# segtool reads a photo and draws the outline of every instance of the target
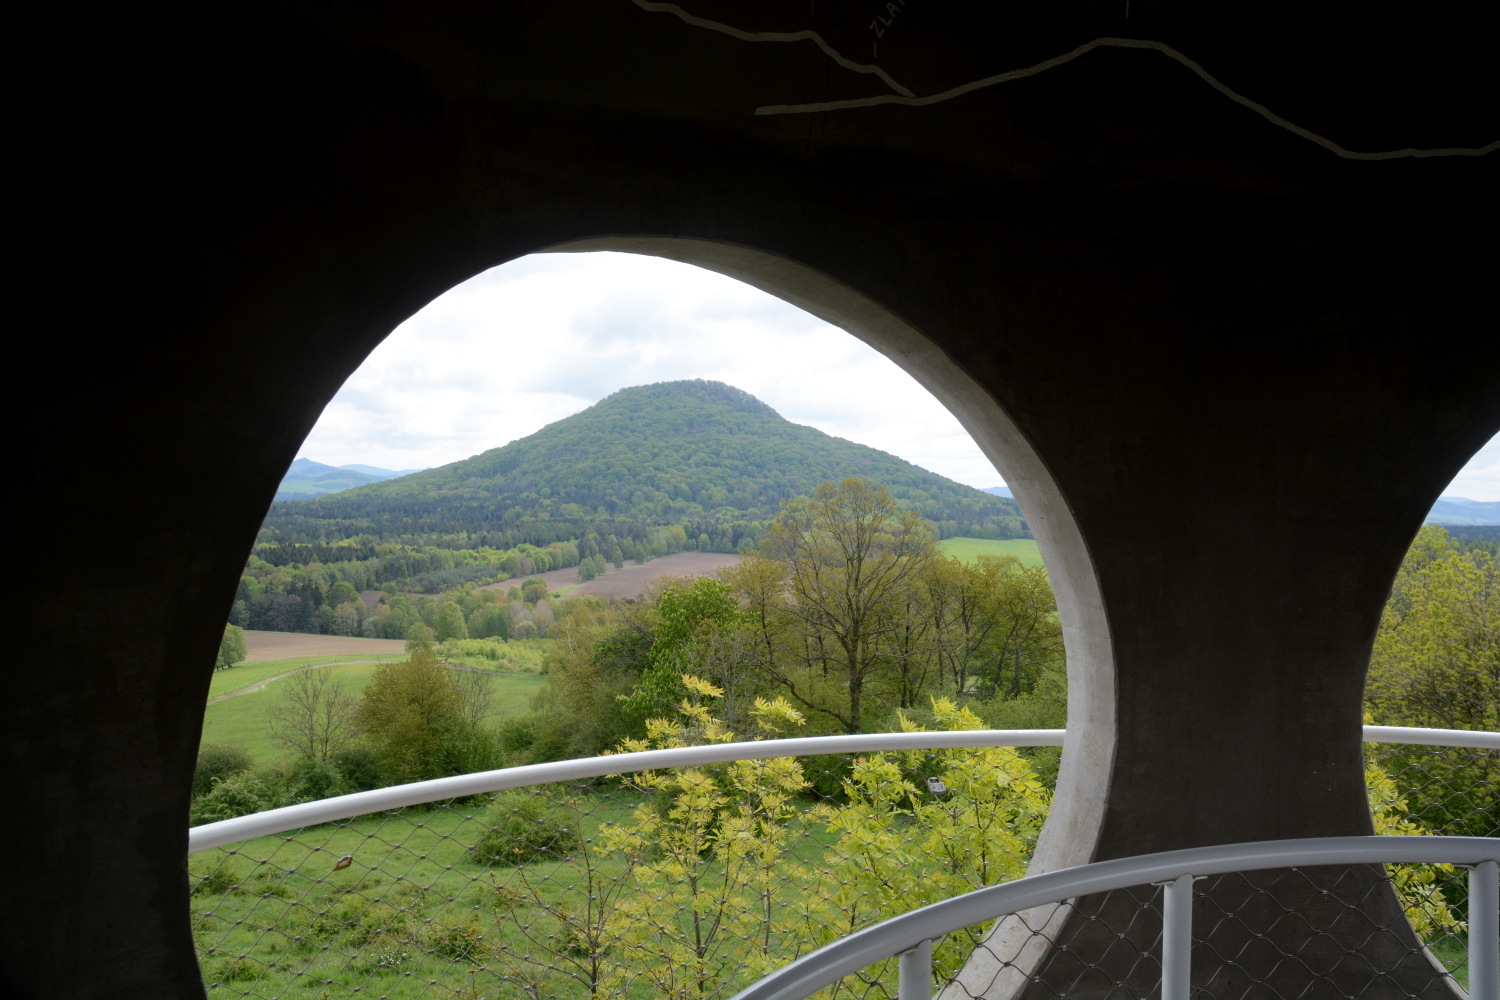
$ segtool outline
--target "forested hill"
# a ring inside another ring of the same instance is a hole
[[[505,548],[522,543],[539,545],[591,535],[640,535],[651,526],[681,525],[689,539],[707,536],[712,550],[730,551],[774,516],[781,500],[810,492],[819,482],[866,475],[937,524],[942,536],[1024,537],[1029,534],[1014,501],[960,484],[880,451],[789,422],[754,396],[720,382],[695,380],[653,384],[621,390],[586,410],[545,427],[534,434],[460,462],[315,499],[273,503],[262,543],[328,543],[361,537],[373,542],[436,543],[444,535],[448,546]]]

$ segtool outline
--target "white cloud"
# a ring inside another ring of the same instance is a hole
[[[532,255],[491,269],[449,290],[396,329],[369,357],[332,400],[305,443],[301,454],[333,465],[360,463],[394,469],[442,465],[494,448],[585,408],[619,388],[691,377],[721,380],[756,395],[790,420],[886,451],[963,483],[985,488],[1003,481],[952,415],[894,363],[848,334],[760,290],[713,272],[656,257],[606,253]],[[1479,500],[1500,500],[1500,437],[1479,452],[1444,494]]]
[[[445,464],[493,448],[585,408],[620,388],[668,380],[701,378],[725,381],[762,399],[790,420],[887,451],[959,481],[983,487],[1003,482],[953,416],[896,365],[852,336],[782,301],[728,277],[677,262],[621,253],[533,255],[495,268],[449,290],[395,330],[338,392],[305,443],[301,454],[329,464],[361,463],[396,469]]]

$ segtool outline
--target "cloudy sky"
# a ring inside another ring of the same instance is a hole
[[[697,378],[720,380],[750,392],[793,421],[892,453],[958,481],[983,488],[1003,482],[953,417],[901,369],[853,337],[763,292],[718,274],[659,258],[616,253],[534,255],[497,267],[453,288],[396,329],[340,390],[306,441],[300,455],[331,465],[360,463],[394,470],[443,465],[506,443],[581,410],[621,388],[666,380]],[[1482,451],[1446,493],[1484,500],[1500,499],[1500,442],[1499,438]]]

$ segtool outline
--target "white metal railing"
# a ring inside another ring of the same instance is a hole
[[[733,1000],[803,1000],[815,992],[884,959],[899,956],[899,1000],[930,1000],[932,942],[959,930],[1039,906],[1093,894],[1147,884],[1164,885],[1161,1000],[1188,1000],[1191,967],[1192,885],[1194,878],[1236,872],[1337,864],[1453,864],[1470,867],[1469,924],[1469,996],[1475,1000],[1500,1000],[1500,843],[1498,838],[1375,836],[1269,841],[1189,849],[1111,860],[1024,878],[960,895],[902,915],[850,935],[806,955],[736,994]]]
[[[513,767],[383,788],[275,809],[189,829],[189,854],[254,838],[381,811],[458,797],[545,784],[650,770],[770,758],[904,750],[991,747],[1063,746],[1065,730],[979,730],[971,731],[866,734],[737,742],[618,754]]]
[[[191,828],[189,832],[189,854],[261,837],[386,810],[489,792],[647,770],[769,758],[904,750],[976,747],[1065,746],[1065,730],[992,730],[867,734],[738,742],[621,754],[521,766],[393,786],[274,809]],[[1500,733],[1394,727],[1365,726],[1364,741],[1373,742],[1500,749]]]

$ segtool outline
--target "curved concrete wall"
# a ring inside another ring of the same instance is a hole
[[[703,257],[843,322],[899,359],[956,412],[1014,483],[1062,583],[1074,668],[1074,721],[1089,730],[1089,754],[1074,755],[1041,865],[1226,841],[1366,832],[1359,754],[1360,687],[1378,613],[1400,556],[1436,494],[1500,424],[1500,337],[1494,337],[1488,256],[1475,237],[1494,228],[1492,155],[1353,160],[1339,150],[1476,149],[1489,142],[1481,35],[1422,12],[1311,6],[1290,30],[1278,17],[1140,4],[1128,25],[1118,9],[908,8],[876,44],[859,3],[667,5],[601,1],[574,5],[256,4],[177,15],[136,9],[18,20],[22,38],[68,41],[22,102],[23,195],[39,209],[20,239],[26,290],[55,310],[38,321],[14,396],[28,486],[16,496],[14,565],[29,576],[3,732],[15,821],[4,830],[15,865],[0,929],[13,977],[46,997],[201,996],[187,916],[184,858],[188,789],[214,648],[244,558],[281,474],[336,387],[398,322],[457,281],[517,255],[587,239],[660,238],[746,250]],[[839,106],[897,93],[871,66],[919,98],[1002,75],[994,84],[934,103]],[[202,493],[162,490],[169,477],[209,468]],[[756,114],[757,107],[835,102],[815,113]],[[1128,35],[1158,48],[1079,47]],[[767,34],[812,28],[822,40],[779,41]]]

